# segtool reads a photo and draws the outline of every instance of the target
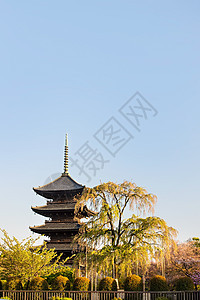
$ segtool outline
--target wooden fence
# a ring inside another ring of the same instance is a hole
[[[200,300],[200,291],[183,291],[177,292],[179,291],[153,292],[132,292],[118,291],[114,292],[98,291],[43,291],[27,291],[23,290],[19,291],[4,290],[0,290],[0,298],[5,298],[3,299],[9,298],[13,300],[53,300],[52,297],[69,298],[73,300],[113,300],[116,296],[116,298],[120,298],[123,300],[156,300],[160,297],[165,297],[169,300]]]

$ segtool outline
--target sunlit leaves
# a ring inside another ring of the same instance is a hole
[[[30,237],[24,239],[20,242],[14,237],[10,238],[5,230],[1,230],[3,234],[0,245],[0,276],[5,279],[20,280],[24,284],[29,281],[33,278],[37,276],[44,276],[50,273],[55,272],[58,266],[62,267],[63,263],[59,262],[60,259],[54,250],[48,250],[45,244],[39,246],[35,246],[35,244],[38,239],[34,239]]]

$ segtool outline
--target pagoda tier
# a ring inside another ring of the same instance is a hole
[[[35,188],[32,189],[38,194],[48,199],[56,199],[65,200],[67,201],[68,199],[71,200],[71,198],[77,195],[82,193],[84,186],[79,184],[71,178],[69,174],[67,173],[63,173],[60,177],[53,181],[41,187]]]
[[[70,234],[73,233],[77,234],[79,230],[80,226],[80,224],[73,222],[61,222],[45,221],[45,224],[43,225],[31,227],[30,228],[33,232],[41,234],[50,235],[50,234],[55,232],[56,230],[56,233],[65,232],[65,233],[69,232]]]
[[[31,207],[32,210],[36,213],[42,215],[46,217],[50,217],[51,218],[56,215],[56,214],[61,216],[61,212],[63,217],[67,215],[67,216],[72,215],[74,216],[74,212],[76,203],[75,201],[71,202],[59,203],[59,206],[55,201],[53,202],[48,202],[47,205],[43,206]],[[81,216],[84,217],[88,217],[94,215],[94,212],[90,210],[85,206],[84,206],[80,212]]]
[[[50,220],[46,221],[44,225],[30,227],[30,230],[38,234],[43,234],[49,238],[49,241],[47,241],[47,249],[55,249],[58,254],[62,253],[64,258],[69,257],[75,252],[79,252],[79,245],[73,243],[74,236],[77,234],[81,226],[80,219],[84,217],[88,217],[95,214],[95,213],[91,211],[85,206],[75,214],[76,198],[82,194],[84,187],[71,178],[71,177],[68,173],[68,155],[67,138],[66,138],[64,166],[64,173],[60,177],[53,181],[43,186],[36,188],[32,188],[36,193],[44,198],[51,199],[51,201],[48,200],[46,205],[42,206],[32,207],[32,210],[36,213],[43,216],[50,218]]]

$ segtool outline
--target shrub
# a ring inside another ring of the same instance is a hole
[[[168,300],[168,298],[163,296],[159,297],[158,297],[154,300]]]
[[[72,269],[68,267],[65,267],[67,268],[61,270],[61,271],[54,273],[51,274],[46,277],[47,282],[51,285],[53,280],[60,275],[61,275],[68,278],[71,281],[69,282],[73,282],[74,280],[74,273]]]
[[[21,281],[17,281],[16,284],[15,288],[17,289],[15,290],[22,290],[23,288]]]
[[[178,279],[175,282],[175,290],[177,291],[181,291],[194,290],[194,284],[191,278],[187,277],[182,277]]]
[[[5,280],[1,280],[2,286],[2,290],[5,290],[6,288],[7,281]]]
[[[90,281],[88,278],[82,277],[77,277],[74,282],[73,286],[73,290],[76,291],[88,291],[89,287]]]
[[[117,285],[116,280],[110,277],[106,277],[102,279],[101,280],[99,284],[99,290],[102,291],[116,291],[117,289]]]
[[[43,278],[38,276],[38,277],[33,278],[30,283],[29,288],[31,290],[48,290],[49,288],[47,281]]]
[[[117,283],[115,279],[114,280],[112,284],[112,291],[117,291]],[[117,298],[120,300],[121,300],[121,298]]]
[[[142,280],[140,276],[133,274],[135,275],[131,275],[127,277],[126,278],[124,282],[124,290],[127,291],[141,291],[142,289]]]
[[[22,282],[21,284],[20,280],[8,279],[5,284],[5,289],[8,290],[21,290],[23,289]]]
[[[51,286],[53,290],[59,290],[61,291],[66,290],[70,290],[70,282],[68,278],[61,275],[58,276],[52,280],[52,282]]]
[[[150,279],[150,291],[167,291],[169,290],[167,282],[165,277],[158,275],[155,276]]]

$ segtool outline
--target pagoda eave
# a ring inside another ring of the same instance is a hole
[[[53,190],[45,191],[35,188],[32,189],[37,193],[35,194],[37,194],[45,198],[50,199],[59,198],[57,199],[61,198],[77,196],[75,195],[80,194],[81,194],[81,193],[83,189],[83,188],[78,189],[74,190],[69,190],[71,191],[66,190],[54,191]]]
[[[41,186],[37,188],[33,188],[34,191],[41,196],[50,199],[57,197],[55,198],[74,196],[80,194],[81,194],[85,186],[81,185],[71,178],[71,176],[67,173],[63,173],[62,175],[53,181],[45,185]]]
[[[36,226],[30,227],[31,230],[35,232],[39,233],[62,232],[78,232],[81,226],[79,223],[69,222],[69,223],[45,221],[45,224],[43,225]]]
[[[65,207],[51,207],[51,205],[47,205],[42,207],[38,206],[39,207],[31,207],[32,210],[36,213],[40,215],[47,216],[45,217],[50,217],[52,214],[57,213],[73,213],[74,211],[75,204],[70,206],[65,205]]]
[[[46,228],[48,229],[37,228],[36,226],[34,227],[29,227],[31,231],[33,231],[35,233],[47,235],[51,233],[55,233],[55,229],[57,233],[62,232],[73,232],[74,234],[74,235],[78,233],[79,229],[70,229],[62,228],[64,229],[60,228]]]

